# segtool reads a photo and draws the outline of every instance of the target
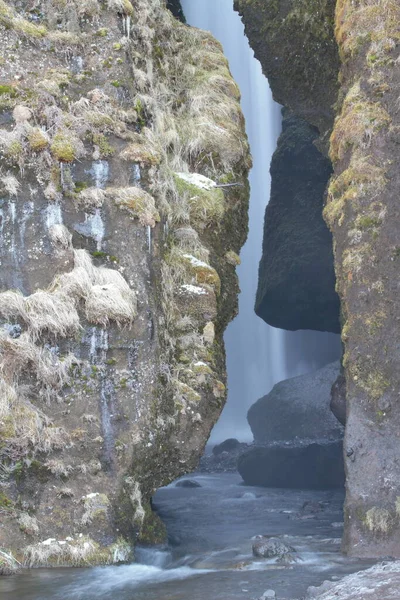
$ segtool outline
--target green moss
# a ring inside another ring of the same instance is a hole
[[[74,191],[77,193],[78,193],[89,187],[88,183],[80,181],[76,181],[74,185],[75,187]],[[92,253],[93,256],[95,256],[95,253]]]
[[[23,155],[23,147],[20,141],[18,140],[13,140],[6,148],[4,152],[5,156],[12,162],[18,162],[19,158]]]
[[[165,544],[167,537],[166,527],[157,514],[153,512],[149,503],[144,506],[145,514],[143,523],[140,529],[138,540],[139,543],[148,545]]]
[[[108,29],[104,27],[101,28],[96,31],[96,36],[101,37],[106,37],[108,33]]]
[[[27,137],[30,148],[35,152],[39,152],[48,146],[49,142],[47,137],[41,129],[36,127],[29,132]]]
[[[190,217],[196,222],[201,222],[205,224],[213,223],[218,223],[223,216],[225,211],[225,201],[224,194],[221,188],[213,188],[207,190],[187,182],[176,174],[174,174],[175,183],[178,194],[187,198],[190,210]]]
[[[14,506],[14,502],[7,497],[4,493],[0,491],[0,509],[6,510],[7,511],[12,510]]]
[[[357,227],[363,230],[366,230],[372,228],[377,227],[381,225],[381,221],[379,218],[375,217],[365,216],[361,216],[363,217],[358,217],[356,223]]]
[[[111,146],[108,140],[105,135],[101,134],[93,134],[93,144],[97,146],[99,149],[100,154],[102,158],[106,158],[113,155],[115,152],[115,148]]]
[[[58,132],[54,137],[51,146],[51,151],[53,155],[58,161],[63,162],[71,162],[75,160],[76,156],[76,149],[74,145],[74,139],[66,132]]]
[[[16,97],[17,96],[17,92],[15,88],[13,86],[9,85],[0,85],[0,95],[8,95],[12,98]]]

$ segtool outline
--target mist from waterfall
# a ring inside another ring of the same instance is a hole
[[[265,208],[269,200],[270,182],[269,166],[281,128],[280,106],[273,101],[267,79],[263,75],[260,63],[255,58],[244,32],[244,27],[239,16],[233,9],[233,0],[180,0],[188,24],[210,31],[222,44],[233,76],[241,89],[241,103],[246,122],[246,129],[253,159],[253,167],[250,173],[251,193],[249,215],[249,236],[241,252],[241,264],[237,269],[241,291],[239,298],[239,314],[225,332],[228,380],[228,400],[223,412],[211,435],[210,441],[216,443],[228,437],[236,437],[244,441],[252,440],[252,435],[246,419],[247,410],[256,400],[270,391],[274,384],[284,379],[309,372],[341,356],[339,336],[311,331],[288,332],[269,326],[253,312],[258,281],[258,265],[261,256]]]

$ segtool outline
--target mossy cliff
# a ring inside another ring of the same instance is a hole
[[[19,562],[26,566],[103,564],[131,560],[135,541],[157,543],[166,533],[150,509],[150,498],[156,489],[195,467],[225,400],[225,361],[222,334],[237,309],[238,288],[234,260],[247,236],[249,154],[238,93],[219,43],[209,34],[178,22],[161,0],[53,0],[34,4],[0,1],[0,508],[2,515],[0,572],[9,573]],[[234,182],[241,185],[219,188],[217,184]]]
[[[335,169],[328,191],[325,218],[333,234],[338,292],[340,296],[344,324],[342,335],[345,352],[343,362],[347,385],[347,421],[345,441],[347,481],[344,551],[357,556],[400,556],[400,527],[399,508],[400,486],[399,443],[400,411],[398,399],[400,384],[399,328],[400,306],[398,301],[399,219],[398,196],[400,188],[399,165],[400,160],[398,94],[400,79],[398,70],[400,31],[400,5],[390,1],[352,3],[346,0],[337,2],[335,32],[342,60],[340,97],[337,116],[330,142],[330,153]]]
[[[398,325],[400,314],[398,298],[399,224],[398,196],[399,192],[400,126],[398,104],[400,78],[398,74],[400,5],[392,0],[337,0],[334,24],[331,13],[334,5],[320,2],[317,10],[314,2],[291,3],[254,0],[237,0],[236,4],[244,17],[251,42],[262,60],[269,53],[263,64],[277,98],[324,131],[329,132],[329,121],[316,123],[321,109],[327,110],[326,98],[334,108],[336,116],[329,142],[329,153],[334,169],[327,192],[324,217],[333,235],[337,289],[341,304],[344,375],[346,380],[347,420],[345,439],[346,489],[344,551],[355,556],[400,556],[400,468],[398,459],[400,420],[398,397],[400,386],[400,357],[398,349]],[[285,36],[281,45],[278,35],[285,26],[286,18],[282,13],[289,5],[295,13],[310,14],[294,37],[293,48],[300,48],[299,39],[303,41],[303,50],[298,51],[297,74],[290,65],[280,71],[269,64],[287,50]],[[320,50],[309,41],[314,38],[315,20],[329,25],[328,38]],[[311,48],[315,51],[315,60],[326,73],[313,81],[307,76],[309,63],[307,57]],[[342,67],[337,78],[324,48],[333,48],[336,40]],[[338,80],[340,88],[336,103],[334,96]],[[309,116],[305,115],[304,106],[310,107]],[[320,85],[329,91],[325,96]],[[304,73],[303,79],[299,80],[298,73]]]

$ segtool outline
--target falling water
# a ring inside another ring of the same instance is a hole
[[[182,0],[182,5],[188,24],[210,31],[222,44],[230,65],[232,74],[240,88],[242,96],[241,104],[246,121],[246,129],[253,159],[253,167],[250,174],[251,193],[249,215],[249,237],[241,252],[241,264],[238,268],[241,292],[239,299],[239,315],[230,325],[225,333],[228,379],[228,401],[223,413],[212,434],[211,441],[216,443],[227,437],[234,436],[246,440],[252,437],[246,421],[247,410],[258,398],[268,393],[275,383],[289,377],[311,371],[339,357],[340,347],[336,336],[314,332],[289,332],[270,327],[254,314],[254,304],[258,281],[258,265],[261,255],[264,215],[269,196],[270,183],[269,166],[281,128],[280,107],[273,101],[267,80],[262,73],[261,64],[256,60],[245,36],[243,25],[238,14],[233,11],[233,0]],[[327,351],[327,335],[331,343]]]

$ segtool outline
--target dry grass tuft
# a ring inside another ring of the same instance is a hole
[[[160,221],[160,216],[155,206],[155,200],[150,194],[138,187],[127,187],[125,188],[108,188],[106,191],[107,197],[114,201],[116,205],[129,211],[132,216],[139,219],[139,222],[143,225],[154,227],[156,223]]]

